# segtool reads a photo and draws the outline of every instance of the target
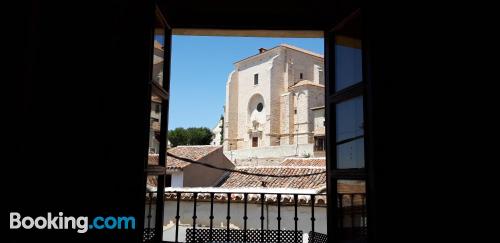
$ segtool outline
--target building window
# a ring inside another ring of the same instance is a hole
[[[259,79],[258,74],[254,74],[254,85],[258,85],[259,80],[257,79]]]
[[[258,147],[258,137],[252,137],[252,147]]]
[[[257,106],[257,111],[260,112],[263,110],[263,104],[261,103],[260,102]]]
[[[314,151],[324,151],[325,149],[325,137],[323,136],[319,137],[314,137]]]
[[[303,78],[303,73],[300,73],[300,80],[304,79]]]

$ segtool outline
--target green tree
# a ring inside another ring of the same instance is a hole
[[[201,127],[197,128],[195,127],[191,127],[186,129],[184,128],[177,128],[173,130],[170,130],[168,134],[168,138],[174,148],[175,147],[181,145],[209,145],[211,141],[213,135],[210,129],[205,127]]]
[[[168,133],[168,139],[173,147],[175,147],[181,145],[185,145],[188,143],[188,139],[186,129],[180,127],[173,130],[170,130]]]

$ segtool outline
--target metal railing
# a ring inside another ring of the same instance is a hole
[[[174,204],[175,212],[173,219],[175,225],[174,234],[170,242],[181,242],[181,238],[185,238],[185,242],[302,242],[307,238],[303,238],[304,220],[309,221],[308,225],[309,229],[307,241],[316,243],[327,242],[326,232],[317,232],[317,213],[315,209],[326,208],[326,194],[292,193],[250,192],[213,192],[191,191],[167,191],[164,196],[164,200]],[[338,195],[338,205],[340,217],[339,226],[342,230],[342,238],[355,238],[366,234],[366,224],[365,193],[344,193]],[[146,215],[144,241],[154,240],[154,228],[152,224],[152,210],[156,200],[156,192],[148,192],[147,196]],[[181,216],[186,219],[186,215],[181,215],[181,204],[186,204],[190,207],[189,214],[191,223],[182,225],[185,229],[180,231],[180,222]],[[293,229],[285,229],[282,224],[285,216],[293,220]],[[220,218],[225,214],[225,227],[215,226],[214,221],[216,217]],[[208,218],[208,224],[202,227],[198,221],[201,214]],[[237,210],[241,210],[237,219],[231,212],[231,208],[237,205]],[[304,215],[306,208],[311,218],[300,219],[299,208]],[[269,205],[273,206],[275,217],[271,218],[267,211]],[[214,204],[225,207],[225,210],[214,212]],[[249,227],[250,215],[253,219],[254,228]],[[292,207],[294,210],[287,210],[284,215],[283,207]],[[274,229],[269,229],[269,220],[273,221]],[[208,206],[198,210],[201,203],[209,204]],[[252,204],[253,213],[249,212],[249,204]],[[324,222],[319,223],[322,227],[326,225],[326,217]],[[298,220],[302,221],[302,230]],[[241,226],[235,228],[234,223]],[[261,225],[255,227],[256,222]],[[204,210],[200,215],[200,210]]]

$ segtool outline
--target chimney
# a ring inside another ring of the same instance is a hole
[[[264,48],[259,48],[259,54],[262,53],[263,53],[268,50]]]

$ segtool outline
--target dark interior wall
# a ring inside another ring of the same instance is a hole
[[[5,161],[6,182],[8,186],[8,209],[32,217],[61,212],[69,216],[136,216],[136,227],[140,229],[145,183],[142,179],[148,128],[147,111],[147,88],[151,35],[148,28],[152,10],[152,1],[96,1],[95,2],[69,1],[63,3],[48,1],[34,1],[23,6],[23,16],[27,18],[19,44],[24,55],[17,74],[16,85],[17,91],[14,102],[9,102],[17,108],[10,116],[12,124],[7,141],[13,147],[7,153],[13,158]],[[27,242],[33,240],[45,242],[108,242],[112,241],[129,242],[139,242],[141,235],[138,231],[93,231],[84,234],[56,231],[18,230],[9,232],[9,242]]]
[[[363,15],[367,42],[363,43],[368,49],[365,61],[369,81],[367,98],[370,111],[368,125],[371,132],[371,144],[365,154],[372,162],[369,170],[370,178],[368,185],[373,193],[368,195],[368,210],[375,213],[368,220],[369,229],[377,242],[409,240],[424,242],[452,236],[442,231],[449,218],[444,215],[444,206],[437,206],[445,202],[441,198],[449,189],[440,189],[436,192],[442,180],[446,180],[448,173],[444,173],[437,177],[433,177],[446,160],[441,158],[442,149],[434,150],[436,142],[442,146],[447,143],[442,136],[445,127],[437,125],[439,119],[435,112],[440,103],[448,96],[442,92],[437,98],[433,93],[442,85],[442,80],[436,78],[433,68],[441,53],[440,47],[434,46],[435,42],[429,40],[435,23],[431,22],[430,17],[423,17],[423,8],[430,7],[425,5],[414,5],[397,6],[387,3],[371,1],[365,5]]]
[[[359,6],[361,1],[359,0],[342,0],[338,1],[324,0],[320,0],[312,2],[296,1],[258,1],[242,2],[228,0],[212,1],[187,1],[163,0],[158,4],[166,16],[172,28],[193,28],[238,29],[273,29],[324,30],[332,27],[335,22],[339,20],[339,16],[346,15]]]

